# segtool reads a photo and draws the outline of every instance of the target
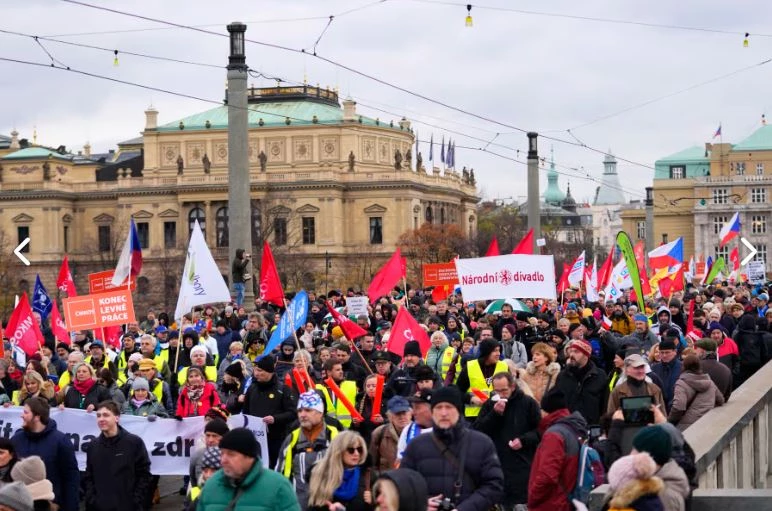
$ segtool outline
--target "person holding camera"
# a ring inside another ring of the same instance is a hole
[[[461,417],[463,406],[463,396],[457,387],[451,385],[434,391],[431,397],[433,431],[416,437],[408,445],[399,467],[415,470],[425,478],[430,496],[427,511],[486,511],[502,501],[504,479],[502,469],[493,441],[483,433],[468,429]]]
[[[234,290],[236,293],[236,303],[240,308],[244,302],[245,284],[250,277],[248,279],[247,267],[251,260],[251,254],[247,253],[244,248],[238,248],[236,251],[235,257],[232,264],[231,275]]]

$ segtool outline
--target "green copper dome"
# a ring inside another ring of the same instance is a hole
[[[554,150],[551,149],[551,155],[550,168],[547,174],[548,184],[543,196],[545,203],[553,205],[560,206],[565,198],[565,194],[560,189],[558,185],[558,174],[555,168],[554,155]]]

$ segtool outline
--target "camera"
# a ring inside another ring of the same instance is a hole
[[[456,509],[456,505],[450,499],[446,497],[441,500],[437,508],[438,511],[452,511]]]
[[[589,442],[592,443],[595,441],[597,441],[600,437],[602,433],[601,426],[597,425],[591,425],[589,428]]]

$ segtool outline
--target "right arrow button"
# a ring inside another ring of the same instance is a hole
[[[757,253],[757,249],[745,238],[741,236],[740,240],[751,252],[741,261],[741,265],[745,266],[749,262],[752,260]]]

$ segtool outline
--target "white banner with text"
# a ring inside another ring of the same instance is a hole
[[[143,417],[121,415],[119,424],[128,431],[142,438],[145,443],[151,462],[151,472],[155,475],[188,475],[190,457],[193,450],[203,445],[204,421],[203,417],[186,418],[181,421],[173,419],[158,419],[152,422]],[[51,409],[51,419],[56,421],[57,429],[66,435],[73,445],[80,470],[86,470],[86,451],[90,443],[99,436],[100,432],[96,424],[96,414],[80,410],[64,409]],[[231,428],[245,427],[253,431],[261,448],[263,466],[268,467],[268,449],[265,424],[261,418],[240,414],[229,417],[228,423]],[[18,407],[0,408],[0,435],[10,439],[16,431],[22,427],[21,413],[23,408]]]
[[[506,255],[466,259],[456,259],[455,263],[463,297],[466,302],[473,301],[512,298],[537,298],[556,299],[556,285],[553,255],[519,255],[511,254]]]

